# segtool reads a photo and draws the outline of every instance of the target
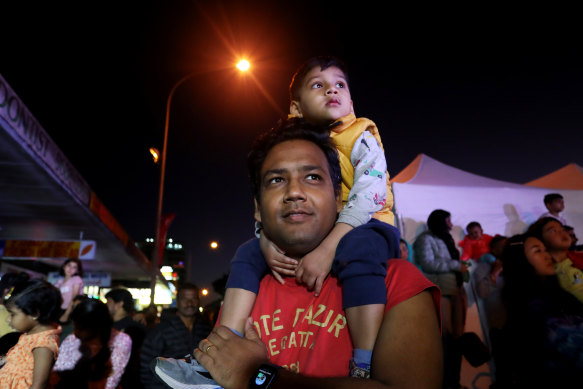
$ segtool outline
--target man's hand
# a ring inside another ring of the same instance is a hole
[[[253,326],[252,318],[248,318],[245,328],[245,338],[240,337],[232,332],[229,328],[222,326],[215,327],[208,338],[201,341],[198,348],[194,352],[194,356],[210,373],[215,380],[225,389],[246,389],[253,374],[261,364],[269,362],[269,358],[267,348],[261,341]]]
[[[260,247],[268,265],[270,268],[274,277],[279,283],[284,284],[282,276],[294,276],[299,262],[286,256],[284,252],[280,249],[264,235],[263,230],[260,233]]]

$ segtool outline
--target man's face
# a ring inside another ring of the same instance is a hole
[[[330,174],[327,160],[322,150],[312,142],[304,140],[289,140],[274,146],[269,152],[261,167],[260,200],[255,203],[255,218],[262,223],[265,235],[289,256],[300,257],[306,254],[319,245],[333,227],[341,204],[335,193]]]
[[[123,304],[121,301],[117,303],[112,299],[107,297],[106,302],[107,300],[106,304],[111,317],[112,316],[113,318],[118,309],[120,309]]]
[[[542,237],[545,245],[551,250],[561,250],[568,249],[571,244],[571,238],[567,232],[563,227],[558,221],[550,221],[544,225],[542,233]]]
[[[554,200],[548,204],[548,208],[550,212],[554,213],[558,213],[563,211],[565,207],[564,203],[564,199],[556,199]]]
[[[290,113],[297,116],[305,118],[309,122],[316,124],[328,124],[336,120],[353,112],[352,100],[344,74],[338,67],[330,67],[322,71],[318,65],[309,72],[303,80],[299,90],[299,101],[293,100],[290,105]]]
[[[177,298],[177,315],[184,317],[193,317],[196,313],[198,309],[199,304],[199,300],[198,295],[196,290],[188,289],[180,291],[180,292]]]
[[[482,238],[483,232],[481,228],[477,226],[475,226],[468,229],[468,235],[471,240],[478,240]]]

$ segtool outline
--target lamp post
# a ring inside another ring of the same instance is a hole
[[[163,149],[161,155],[160,179],[156,223],[156,228],[154,250],[152,257],[151,279],[150,286],[151,291],[150,298],[150,305],[154,305],[156,280],[159,274],[159,263],[160,259],[158,253],[159,253],[160,245],[165,245],[165,242],[160,242],[160,235],[162,219],[162,214],[164,187],[166,161],[167,145],[169,122],[171,102],[176,89],[186,81],[198,73],[199,72],[192,72],[183,77],[175,83],[169,93],[166,103],[166,109],[164,131]],[[241,71],[247,71],[249,68],[249,63],[245,60],[245,65],[241,66],[242,60],[236,67]]]

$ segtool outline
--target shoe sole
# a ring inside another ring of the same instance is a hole
[[[221,389],[223,388],[215,384],[196,384],[192,385],[183,383],[176,380],[172,377],[166,374],[157,366],[155,366],[154,370],[157,376],[167,385],[171,388],[176,389]]]

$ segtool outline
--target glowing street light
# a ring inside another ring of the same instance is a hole
[[[207,296],[209,292],[208,293],[208,289],[204,288],[205,289],[202,289],[201,293],[203,296]]]
[[[152,265],[152,270],[150,283],[151,295],[151,301],[154,301],[156,280],[159,273],[158,267],[160,259],[158,253],[161,244],[165,243],[160,241],[160,235],[162,223],[162,210],[164,189],[165,171],[167,152],[167,146],[170,111],[171,102],[175,92],[178,87],[191,78],[200,72],[192,72],[183,77],[174,84],[169,93],[166,103],[166,108],[164,132],[163,147],[161,155],[160,177],[158,203],[157,209],[156,230],[154,248],[151,265]],[[250,67],[249,61],[243,60],[245,61],[240,61],[237,67],[242,72],[247,71]],[[159,151],[157,154],[160,155]],[[216,247],[218,247],[218,242]]]
[[[250,62],[244,59],[238,62],[236,66],[239,70],[244,72],[245,71],[249,70],[250,66]]]
[[[210,248],[213,249],[217,249],[219,245],[218,246],[218,242],[214,241],[210,243]]]
[[[154,163],[158,163],[159,158],[160,154],[158,150],[156,148],[152,147],[148,149],[150,150],[149,151],[152,156]]]

